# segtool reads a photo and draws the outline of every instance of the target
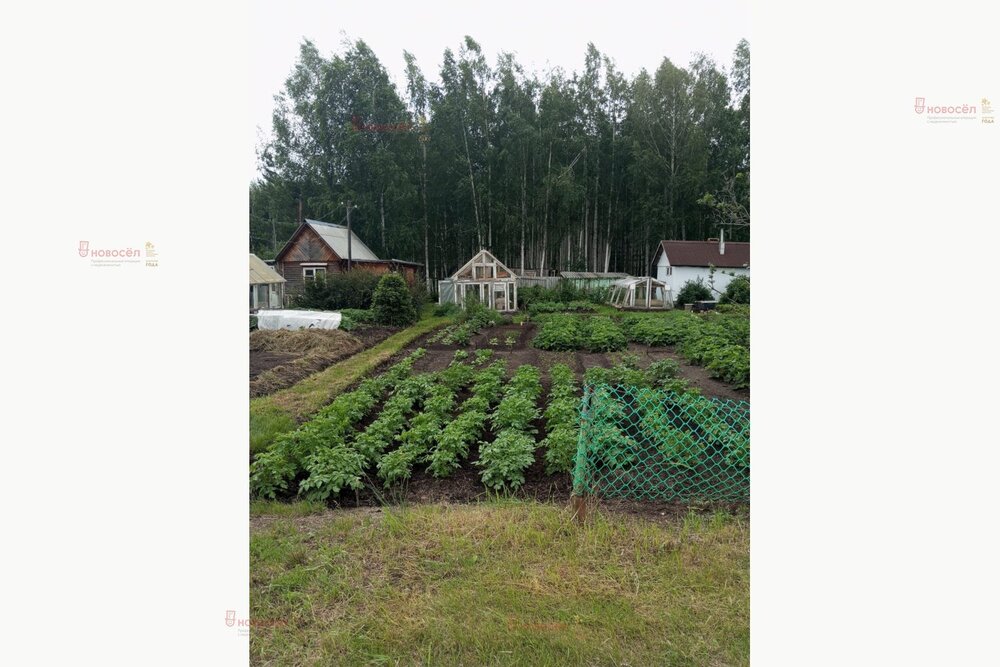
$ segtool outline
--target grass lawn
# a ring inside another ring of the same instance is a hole
[[[582,528],[572,522],[567,508],[522,501],[499,501],[468,505],[433,505],[330,511],[317,504],[254,503],[251,508],[251,619],[264,621],[251,632],[251,665],[746,665],[749,660],[749,527],[746,517],[719,513],[653,521],[623,514],[597,511]]]
[[[417,338],[453,321],[447,317],[426,317],[412,326],[402,330],[376,345],[304,379],[291,387],[250,401],[250,451],[256,453],[266,450],[278,436],[294,429],[298,423],[317,411],[380,364],[386,361]]]

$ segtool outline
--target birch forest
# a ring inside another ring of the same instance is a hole
[[[339,52],[323,56],[310,41],[305,41],[282,91],[276,94],[271,134],[258,145],[259,177],[250,186],[250,251],[271,259],[304,217],[344,224],[347,202],[352,202],[351,227],[379,257],[422,262],[427,279],[446,278],[481,248],[488,248],[510,267],[541,271],[618,271],[647,276],[657,243],[662,239],[703,240],[725,231],[726,239],[749,240],[749,139],[750,83],[749,45],[744,39],[735,46],[730,63],[718,63],[698,53],[685,66],[666,60],[629,78],[616,68],[613,56],[587,44],[583,71],[527,72],[512,54],[502,53],[491,63],[476,40],[468,36],[455,48],[447,48],[433,72],[404,50],[405,79],[398,88],[381,62],[363,40],[344,44]]]

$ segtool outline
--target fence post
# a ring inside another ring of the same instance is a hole
[[[585,384],[583,397],[580,406],[580,426],[578,440],[578,446],[575,461],[573,476],[573,489],[571,497],[571,505],[574,511],[574,520],[579,524],[583,524],[586,519],[587,511],[587,501],[586,494],[588,490],[584,482],[587,464],[587,453],[590,436],[589,428],[590,416],[591,387]]]

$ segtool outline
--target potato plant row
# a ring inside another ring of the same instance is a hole
[[[480,456],[477,465],[483,468],[481,478],[485,486],[497,490],[510,490],[521,486],[525,481],[524,471],[533,463],[536,446],[535,429],[532,424],[540,415],[536,403],[542,391],[538,367],[527,364],[519,367],[504,391],[503,397],[489,419],[496,437],[493,442],[483,444],[480,449]]]
[[[730,312],[711,312],[701,316],[684,310],[663,314],[634,314],[623,317],[622,326],[629,341],[655,346],[675,345],[681,354],[693,363],[705,366],[713,377],[723,380],[738,388],[749,386],[750,369],[749,350],[749,311],[745,309],[736,309]]]
[[[604,352],[624,350],[627,346],[627,339],[621,328],[608,316],[584,316],[572,314],[559,313],[550,315],[543,315],[536,318],[541,324],[541,328],[531,344],[540,349],[556,351],[587,350],[591,352]]]
[[[579,398],[577,394],[578,388],[573,371],[566,364],[555,364],[550,368],[551,386],[548,405],[544,413],[547,434],[542,443],[545,450],[546,471],[550,474],[571,472],[576,451],[579,431]]]
[[[428,343],[442,343],[446,345],[455,345],[465,348],[470,342],[472,337],[477,334],[483,329],[497,325],[502,321],[502,315],[496,311],[489,309],[481,308],[470,314],[465,315],[463,321],[445,328],[428,338]]]
[[[252,494],[273,499],[279,491],[293,491],[290,487],[294,479],[307,469],[318,451],[333,448],[346,443],[353,434],[354,425],[360,422],[380,401],[385,393],[391,391],[410,376],[414,362],[425,354],[424,349],[417,349],[405,359],[396,364],[383,374],[363,381],[356,390],[343,394],[317,413],[313,418],[294,431],[279,437],[269,450],[257,456],[250,469],[250,483]],[[341,464],[354,459],[345,452],[340,452]]]
[[[498,360],[478,373],[473,380],[471,395],[460,407],[457,415],[442,431],[436,441],[436,446],[430,456],[430,464],[428,468],[432,475],[438,478],[447,477],[461,466],[461,461],[467,458],[472,444],[479,442],[483,434],[490,409],[499,400],[507,367],[506,360]],[[479,352],[493,352],[490,350],[480,350]]]

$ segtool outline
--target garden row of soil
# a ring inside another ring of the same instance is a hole
[[[266,395],[290,386],[311,375],[325,369],[334,363],[375,345],[399,330],[391,327],[369,326],[350,332],[335,330],[319,330],[315,329],[295,331],[280,330],[274,331],[257,330],[250,333],[250,397]]]

